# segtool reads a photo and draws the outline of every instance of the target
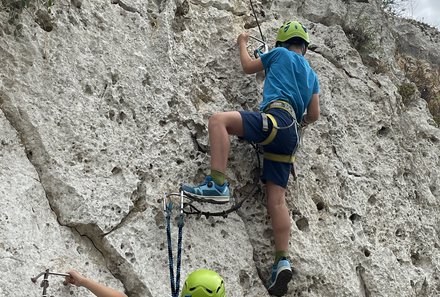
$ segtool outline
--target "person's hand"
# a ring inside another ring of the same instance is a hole
[[[301,121],[300,126],[300,128],[305,129],[309,124],[304,121]]]
[[[242,43],[247,44],[249,40],[249,34],[248,32],[244,32],[240,34],[237,39],[237,43],[240,44]]]
[[[305,113],[304,112],[300,125],[301,128],[305,128],[310,124],[306,119],[307,114]]]
[[[79,287],[82,286],[83,282],[85,279],[85,277],[83,276],[78,272],[74,270],[69,270],[71,271],[68,271],[69,276],[65,278],[64,285],[72,284]]]

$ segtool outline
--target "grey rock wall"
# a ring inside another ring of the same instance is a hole
[[[208,118],[213,112],[242,109],[256,109],[261,96],[263,76],[242,74],[235,39],[246,28],[256,37],[259,33],[248,2],[192,0],[160,1],[56,1],[50,12],[37,1],[21,12],[15,1],[1,1],[0,6],[0,249],[0,296],[40,296],[42,288],[30,281],[31,277],[48,268],[59,273],[74,268],[88,276],[133,296],[169,296],[168,256],[162,200],[165,192],[176,192],[181,182],[198,183],[209,169]],[[306,56],[319,75],[321,86],[321,119],[306,131],[296,166],[299,180],[289,182],[287,202],[291,211],[292,224],[290,252],[297,275],[289,288],[288,296],[440,296],[440,132],[418,92],[410,105],[404,105],[397,89],[406,79],[397,62],[396,53],[426,60],[435,69],[439,69],[438,32],[382,15],[378,1],[254,1],[264,35],[273,46],[276,30],[283,20],[298,18],[310,28],[312,43]],[[256,183],[257,165],[252,147],[233,138],[227,173],[236,198],[251,195],[240,210],[226,218],[186,216],[184,231],[182,277],[198,268],[212,268],[224,276],[228,297],[268,296],[265,287],[273,257],[272,232],[265,208],[264,189]],[[62,279],[51,277],[49,291],[52,296],[92,296],[87,290],[62,286]],[[173,221],[173,240],[177,239],[177,209]],[[196,205],[206,210],[216,211],[225,207]],[[369,38],[372,27],[376,38]]]

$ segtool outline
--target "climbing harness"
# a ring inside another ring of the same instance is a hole
[[[163,203],[166,222],[167,242],[168,246],[169,266],[170,275],[171,291],[171,297],[178,297],[180,284],[181,256],[182,258],[182,241],[183,235],[184,217],[183,206],[184,208],[183,197],[183,191],[180,191],[180,211],[178,225],[178,243],[177,252],[176,271],[176,275],[174,278],[174,263],[172,247],[171,232],[171,216],[172,212],[173,204],[171,200],[167,203],[167,198],[170,198],[172,196],[178,196],[179,194],[176,193],[166,194],[165,195]]]
[[[262,45],[256,49],[254,50],[254,54],[255,58],[257,58],[263,53],[269,52],[268,51],[268,47],[261,29],[255,10],[253,5],[252,0],[250,0],[250,2],[251,8],[255,18],[256,22],[258,28],[260,33],[261,39],[251,36],[249,37],[251,38],[261,43],[262,43]]]
[[[296,115],[293,109],[290,104],[284,101],[279,100],[273,102],[269,104],[265,111],[261,113],[262,117],[262,130],[266,132],[269,126],[268,121],[270,120],[272,124],[272,129],[267,138],[260,143],[259,144],[264,146],[269,144],[275,139],[278,130],[287,129],[294,126],[296,131],[297,137],[300,137],[298,130],[299,125],[296,119]],[[286,111],[290,114],[292,118],[292,122],[287,126],[279,127],[277,122],[274,116],[266,112],[275,108],[282,109]],[[274,154],[275,153],[263,152],[263,158],[273,161],[285,163],[295,163],[295,157],[296,147],[292,155]],[[296,176],[294,172],[291,173]]]
[[[61,276],[65,277],[69,277],[71,275],[62,273],[49,272],[49,269],[48,269],[36,276],[31,278],[32,283],[36,283],[39,277],[42,276],[43,276],[43,280],[39,286],[43,288],[42,297],[46,297],[48,296],[47,291],[48,286],[49,288],[49,279],[48,281],[49,275]]]

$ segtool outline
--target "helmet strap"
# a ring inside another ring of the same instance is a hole
[[[302,55],[304,56],[306,54],[307,50],[308,47],[304,44],[302,46],[301,52],[302,50]]]

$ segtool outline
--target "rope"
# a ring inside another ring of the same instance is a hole
[[[261,46],[254,50],[254,54],[255,58],[257,58],[262,55],[260,54],[267,53],[269,49],[264,37],[256,14],[253,5],[252,0],[250,0],[250,2],[251,8],[255,18],[259,31],[261,38],[261,40],[252,36],[249,36],[252,38],[258,41],[263,44]]]
[[[176,274],[175,297],[178,297],[180,286],[180,275],[181,267],[182,251],[183,225],[184,225],[183,220],[183,215],[181,215],[179,220],[178,229],[179,227],[178,236],[178,245],[177,262],[177,266],[176,270],[177,270]]]
[[[174,266],[171,235],[170,220],[172,206],[172,202],[169,202],[169,203],[166,208],[166,220],[167,228],[166,226],[167,238],[168,247],[169,265],[170,278],[171,290],[171,297],[175,297],[175,289]]]
[[[171,200],[167,205],[166,200],[169,196],[176,194],[165,195],[164,202],[164,209],[166,221],[166,228],[168,249],[169,265],[170,278],[171,292],[171,297],[178,297],[179,292],[180,288],[180,274],[181,268],[182,250],[184,218],[183,205],[183,192],[181,192],[181,203],[179,219],[178,226],[178,243],[177,252],[176,273],[174,278],[174,263],[172,247],[171,230],[171,216],[173,205]]]
[[[252,9],[256,22],[257,25],[260,33],[261,38],[263,42],[264,43],[265,43],[265,39],[262,33],[262,32],[257,16],[255,12],[255,10],[253,6],[252,0],[250,0],[251,9]]]

